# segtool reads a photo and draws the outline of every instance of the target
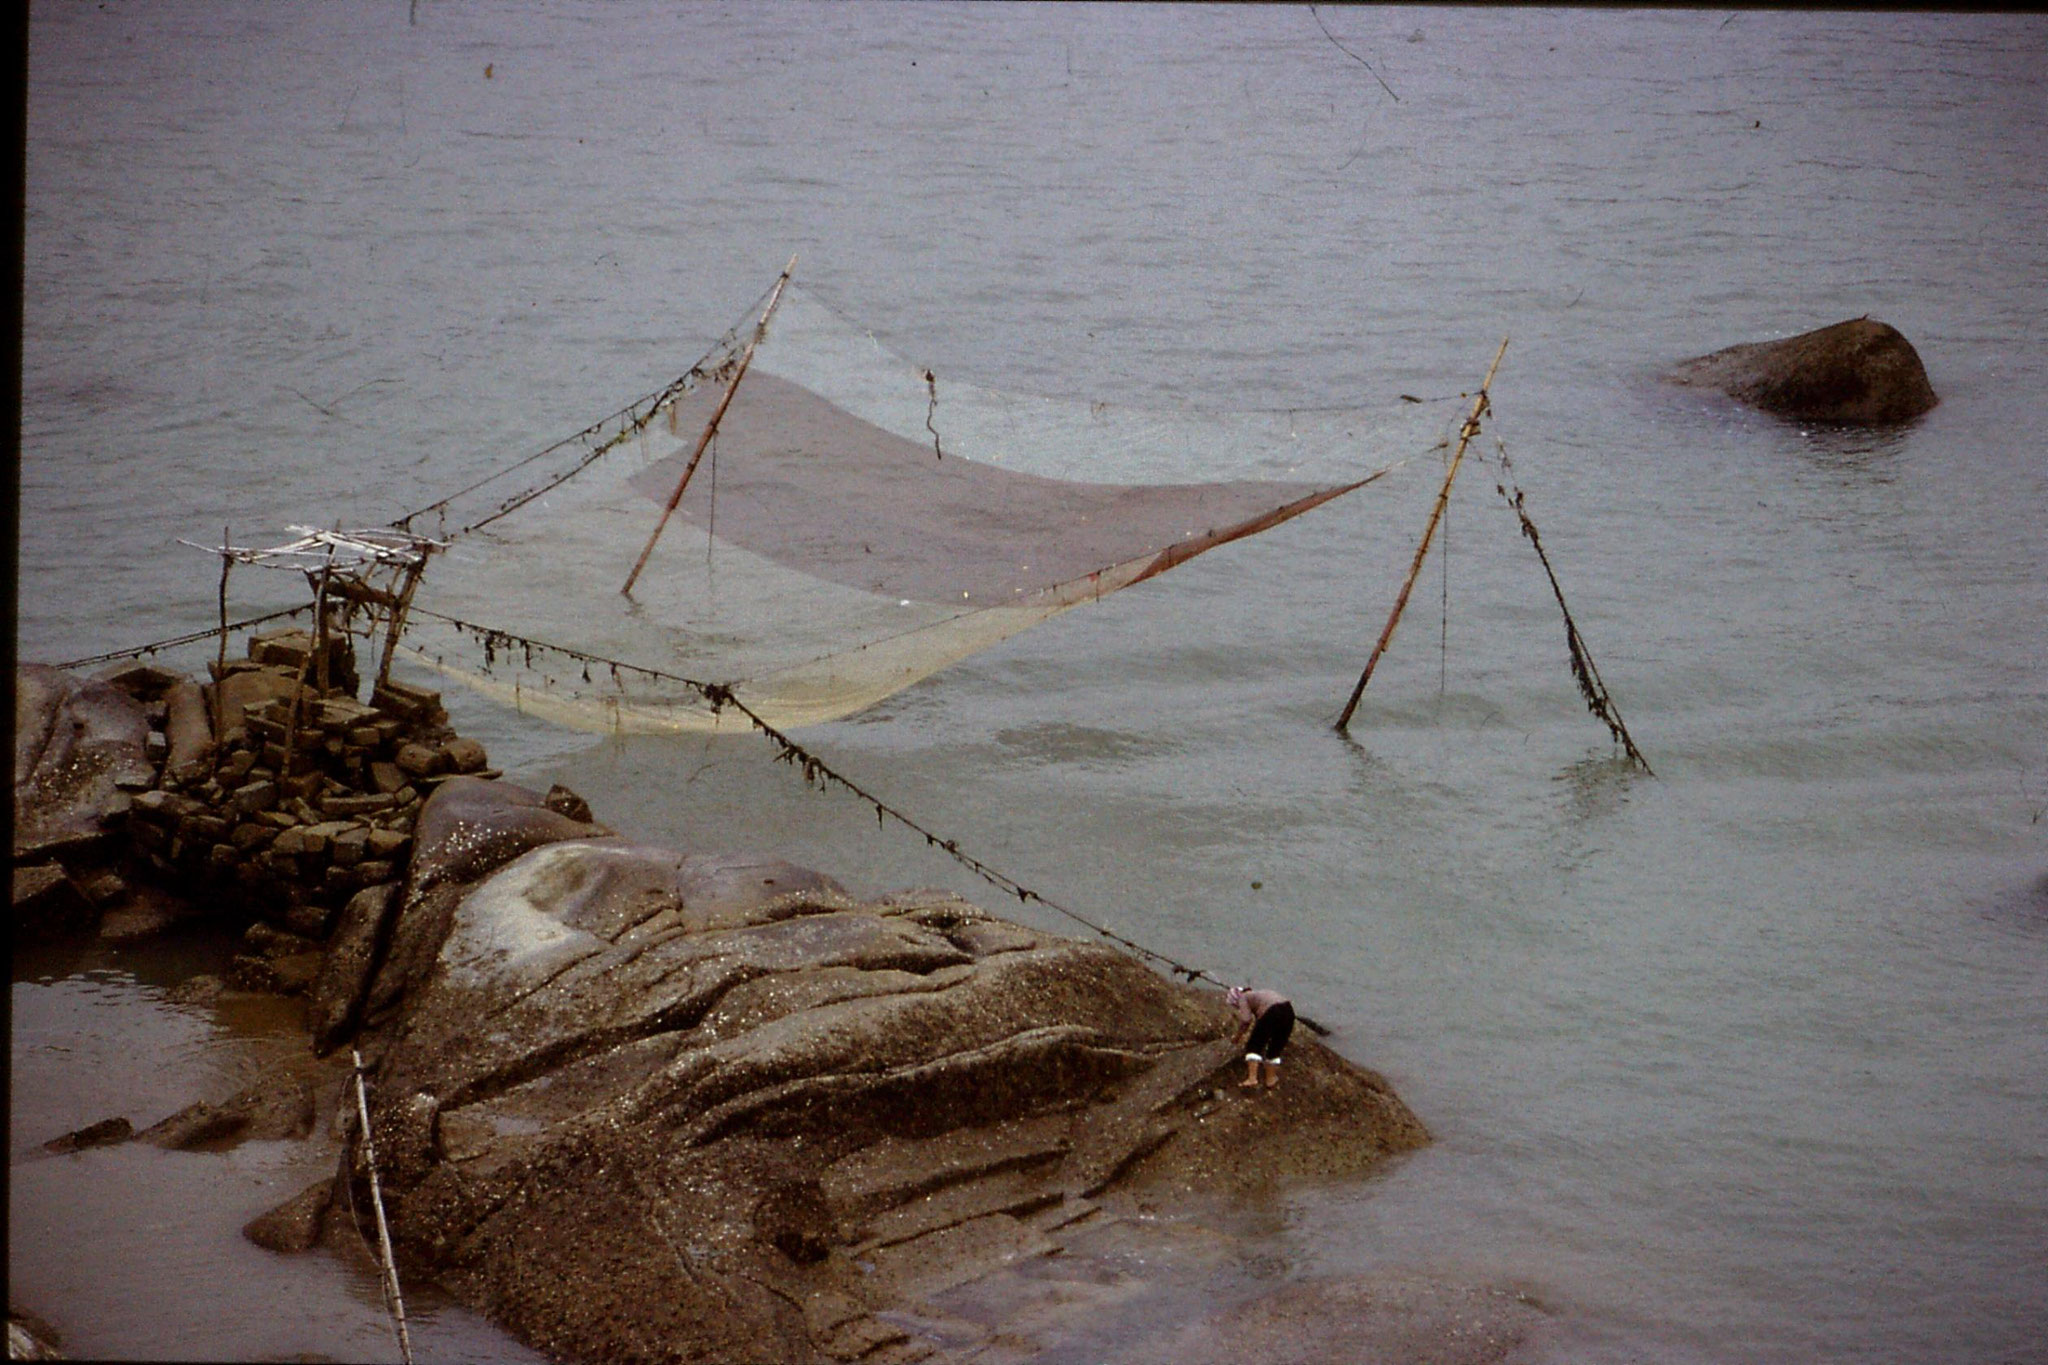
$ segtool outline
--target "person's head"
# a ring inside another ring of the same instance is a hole
[[[1228,987],[1226,994],[1226,1003],[1234,1008],[1249,990],[1249,986],[1239,985]]]

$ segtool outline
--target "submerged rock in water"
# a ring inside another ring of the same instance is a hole
[[[252,1220],[242,1228],[243,1235],[256,1244],[287,1255],[308,1251],[320,1241],[325,1218],[333,1199],[335,1183],[331,1177],[314,1183],[286,1202]]]
[[[1715,389],[1764,411],[1796,419],[1865,424],[1897,422],[1924,414],[1939,403],[1918,354],[1907,339],[1892,326],[1866,318],[1849,320],[1780,341],[1740,344],[1682,363],[1663,376],[1671,383]]]
[[[1105,1190],[1171,1187],[1226,1191],[1292,1173],[1355,1174],[1428,1136],[1384,1082],[1298,1034],[1281,1090],[1248,1096],[1235,1090],[1234,1018],[1217,996],[1169,982],[1121,952],[1008,923],[943,892],[856,903],[828,878],[780,861],[689,857],[608,837],[555,838],[501,865],[437,851],[422,815],[420,853],[403,916],[430,924],[431,952],[404,980],[403,1005],[377,1064],[372,1120],[394,1232],[407,1256],[544,1351],[588,1360],[913,1359],[925,1349],[873,1315],[1058,1246],[1051,1231],[1087,1215]],[[475,805],[462,843],[475,849],[510,847]],[[501,807],[513,830],[539,834],[531,808]]]
[[[115,1117],[99,1121],[43,1143],[44,1150],[58,1154],[68,1154],[94,1147],[119,1144],[128,1140],[134,1134],[130,1121],[123,1117]]]
[[[267,1078],[217,1105],[198,1101],[136,1135],[138,1139],[173,1151],[248,1141],[304,1138],[313,1130],[317,1103],[311,1083],[305,1077],[285,1075]]]

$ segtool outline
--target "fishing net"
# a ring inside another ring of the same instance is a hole
[[[1058,613],[1143,581],[1217,546],[1277,525],[1358,487],[1441,437],[1442,409],[1410,402],[1370,409],[1171,413],[1010,393],[945,379],[896,355],[794,286],[781,295],[759,343],[751,316],[668,389],[405,520],[412,529],[448,540],[421,583],[405,635],[410,657],[520,709],[557,723],[595,731],[683,731],[744,724],[684,683],[611,667],[613,659],[726,687],[767,723],[786,728],[842,718]],[[620,589],[693,457],[689,484],[629,597]],[[701,439],[723,404],[714,438]]]

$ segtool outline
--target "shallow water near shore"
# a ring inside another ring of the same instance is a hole
[[[187,932],[145,948],[85,947],[16,950],[11,1023],[9,1226],[9,1295],[58,1327],[70,1358],[285,1359],[307,1354],[346,1362],[395,1359],[397,1347],[373,1269],[321,1252],[283,1258],[242,1239],[240,1227],[335,1170],[339,1146],[324,1129],[305,1141],[255,1141],[224,1151],[167,1151],[136,1142],[57,1156],[41,1151],[42,1141],[109,1117],[126,1117],[138,1132],[199,1098],[222,1100],[305,1046],[301,1005],[273,997],[230,995],[212,1006],[176,1003],[168,988],[194,973],[223,971],[236,944],[218,933]],[[476,1362],[546,1360],[425,1285],[407,1291],[408,1333],[421,1359]]]
[[[1509,334],[1483,456],[1504,440],[1582,631],[1656,777],[1624,766],[1575,695],[1550,590],[1480,465],[1460,477],[1445,556],[1432,559],[1347,742],[1329,727],[1389,609],[1440,465],[1366,491],[1004,643],[804,743],[1016,880],[1190,963],[1287,990],[1348,1056],[1385,1072],[1438,1140],[1373,1181],[1282,1196],[1250,1219],[1276,1284],[1396,1271],[1526,1291],[1552,1319],[1518,1359],[1581,1362],[2048,1361],[2048,459],[2048,333],[2047,24],[2037,16],[1349,9],[1310,11],[1267,7],[463,7],[397,4],[38,7],[32,27],[19,638],[23,659],[60,660],[211,624],[218,566],[176,539],[263,541],[293,522],[381,522],[656,388],[697,356],[789,258],[815,295],[941,377],[1150,407],[1308,406],[1455,398]],[[32,1154],[47,1137],[116,1112],[141,1122],[231,1089],[263,1029],[166,1004],[180,949],[15,960],[9,1274],[15,1299],[102,1356],[388,1355],[374,1281],[320,1257],[269,1258],[234,1230],[303,1183],[291,1152]],[[848,799],[812,790],[750,738],[588,740],[450,692],[455,722],[521,782],[567,781],[619,830],[684,849],[770,849],[869,891],[938,883],[1054,929]],[[1869,312],[1916,344],[1943,403],[1915,424],[1872,434],[1786,424],[1654,384],[1660,365]],[[497,1357],[489,1327],[432,1307],[434,1359]],[[1127,1347],[1193,1309],[1167,1285],[1122,1323]],[[297,601],[294,581],[237,576],[238,611]],[[258,1324],[265,1303],[290,1304],[290,1340]]]

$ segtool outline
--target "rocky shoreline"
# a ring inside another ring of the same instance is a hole
[[[402,1275],[433,1280],[534,1346],[564,1360],[1009,1360],[1035,1355],[1062,1319],[948,1310],[1006,1276],[1053,1282],[1132,1236],[1162,1238],[1157,1216],[1307,1178],[1354,1179],[1429,1136],[1384,1080],[1298,1032],[1281,1090],[1239,1093],[1233,1018],[1216,993],[1170,982],[1125,954],[1003,920],[945,891],[856,899],[827,875],[771,858],[652,849],[605,828],[572,792],[535,792],[497,778],[480,747],[450,731],[435,695],[386,683],[364,704],[346,654],[312,660],[306,635],[264,636],[205,685],[145,665],[87,681],[28,665],[17,682],[16,932],[144,934],[192,913],[233,917],[249,946],[224,980],[194,979],[183,991],[264,990],[303,997],[310,1045],[303,1063],[227,1099],[203,1100],[138,1134],[121,1118],[51,1140],[53,1152],[130,1139],[200,1149],[259,1137],[340,1140],[336,1171],[244,1229],[278,1253],[328,1246],[357,1257],[371,1173],[343,1088],[351,1048],[364,1055],[375,1151]],[[1442,1358],[1496,1360],[1520,1338],[1534,1309],[1503,1300],[1489,1348]],[[1100,1288],[1063,1291],[1077,1313]],[[1320,1291],[1294,1284],[1291,1313]]]

